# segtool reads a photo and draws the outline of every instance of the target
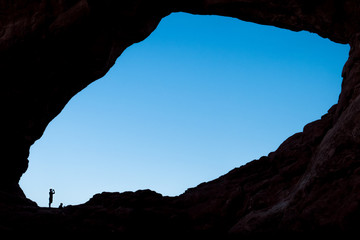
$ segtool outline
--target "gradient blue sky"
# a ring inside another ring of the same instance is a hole
[[[337,101],[341,85],[341,72],[348,55],[349,46],[336,44],[315,34],[304,32],[297,33],[286,30],[244,22],[236,19],[216,16],[200,16],[178,13],[163,19],[158,28],[144,41],[128,48],[105,77],[93,83],[73,98],[58,117],[49,124],[42,138],[31,147],[29,168],[19,183],[27,196],[42,206],[48,206],[48,188],[56,189],[53,206],[83,203],[95,194],[104,191],[134,191],[140,189],[152,189],[164,195],[178,195],[202,182],[212,180],[235,168],[275,150],[287,137],[302,130],[305,124],[318,119]]]

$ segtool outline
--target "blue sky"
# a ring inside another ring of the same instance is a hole
[[[28,170],[21,179],[20,184],[26,195],[41,206],[48,206],[48,188],[56,189],[53,206],[84,203],[94,194],[104,191],[122,192],[143,189],[152,189],[164,195],[179,195],[188,188],[216,178],[239,166],[274,151],[287,137],[302,130],[305,124],[318,119],[337,101],[341,86],[341,70],[348,56],[349,46],[334,43],[317,35],[306,32],[297,33],[286,30],[244,22],[233,18],[214,16],[198,16],[178,12],[163,19],[158,28],[144,41],[128,48],[105,77],[93,83],[73,98],[58,117],[49,124],[42,138],[31,147]]]

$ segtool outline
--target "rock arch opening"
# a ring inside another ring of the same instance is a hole
[[[296,33],[284,30],[242,22],[236,19],[211,16],[200,16],[178,13],[165,18],[148,39],[126,50],[108,75],[92,84],[76,96],[57,118],[50,124],[43,137],[31,148],[29,169],[22,178],[21,185],[28,197],[43,206],[49,186],[58,189],[58,201],[71,204],[84,202],[95,193],[103,191],[122,191],[149,188],[165,195],[177,195],[201,182],[211,180],[245,163],[275,150],[283,140],[302,129],[307,123],[320,118],[337,100],[340,92],[341,70],[348,54],[348,46],[336,44],[309,33]]]

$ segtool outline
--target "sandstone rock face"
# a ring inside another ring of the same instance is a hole
[[[196,14],[216,14],[289,29],[294,31],[307,30],[340,43],[349,43],[351,47],[349,58],[344,67],[342,90],[338,102],[319,120],[305,126],[303,132],[295,134],[284,142],[275,152],[234,170],[211,182],[202,184],[175,198],[164,198],[153,192],[125,193],[105,193],[97,195],[86,204],[51,212],[33,207],[12,209],[12,222],[3,217],[0,222],[0,229],[15,230],[30,227],[34,231],[41,229],[40,224],[46,221],[61,225],[68,231],[112,231],[120,233],[128,233],[143,228],[161,231],[157,224],[165,224],[173,232],[243,236],[251,236],[256,233],[333,232],[349,232],[359,230],[360,210],[360,28],[360,3],[356,0],[192,0],[175,1],[155,0],[62,0],[12,1],[0,0],[0,59],[2,119],[1,130],[4,140],[1,145],[0,192],[0,210],[2,216],[10,216],[7,211],[15,200],[21,206],[29,204],[18,185],[18,181],[27,168],[29,148],[41,136],[49,122],[59,113],[71,97],[107,72],[126,47],[145,38],[154,30],[161,19],[172,12],[183,11]],[[77,216],[84,216],[88,221],[84,222]]]

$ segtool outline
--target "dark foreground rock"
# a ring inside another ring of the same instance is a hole
[[[11,233],[47,233],[112,234],[118,236],[139,236],[143,234],[164,237],[215,237],[222,239],[233,237],[252,238],[260,236],[295,237],[314,237],[315,232],[323,237],[354,233],[359,234],[360,226],[360,17],[360,2],[356,0],[291,0],[185,0],[181,1],[145,0],[44,0],[34,1],[12,0],[0,0],[0,55],[1,107],[2,115],[0,127],[3,140],[0,146],[0,231]],[[182,11],[198,14],[215,14],[234,17],[253,22],[281,27],[296,31],[304,30],[311,31],[338,43],[348,43],[351,47],[349,58],[344,67],[342,89],[338,102],[320,119],[305,126],[303,131],[288,138],[275,152],[235,169],[213,181],[201,184],[177,197],[169,198],[147,190],[133,193],[104,193],[96,195],[86,203],[61,209],[40,208],[26,198],[18,185],[18,181],[27,168],[29,148],[40,137],[49,123],[75,94],[106,73],[125,49],[133,43],[143,40],[154,30],[161,19],[171,12]]]
[[[90,201],[82,205],[70,206],[61,209],[53,208],[42,208],[29,206],[1,208],[0,231],[4,234],[9,234],[13,237],[21,236],[34,237],[52,236],[57,237],[66,237],[67,239],[93,237],[100,236],[104,239],[112,238],[121,239],[141,239],[145,238],[168,239],[262,239],[272,237],[279,239],[303,239],[307,237],[319,237],[323,239],[345,239],[359,233],[355,228],[345,232],[341,229],[325,227],[290,231],[286,228],[282,229],[275,227],[278,223],[276,217],[262,226],[267,226],[256,231],[233,231],[237,224],[236,218],[237,212],[241,210],[241,198],[232,200],[233,202],[217,210],[211,207],[219,206],[218,201],[213,200],[213,204],[206,204],[207,200],[198,205],[198,211],[194,210],[194,205],[180,198],[165,197],[149,190],[140,190],[136,192],[114,193],[104,193],[95,195]]]

